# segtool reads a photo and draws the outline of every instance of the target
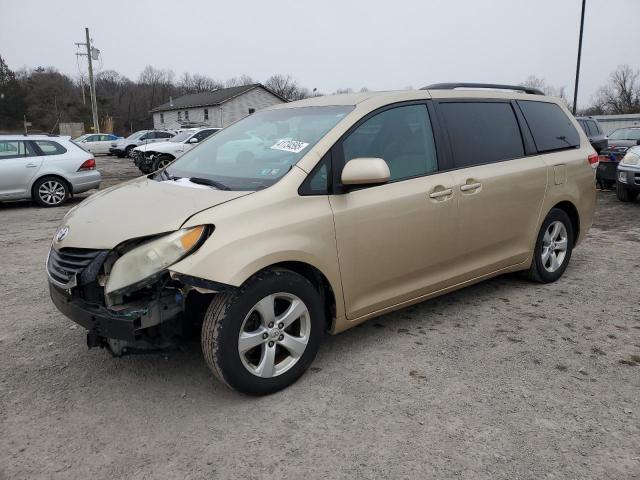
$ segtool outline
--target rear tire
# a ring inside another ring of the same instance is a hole
[[[616,188],[616,195],[619,200],[623,202],[632,202],[638,197],[638,192],[633,191],[629,189],[622,184],[617,181]]]
[[[205,315],[202,327],[202,349],[207,364],[216,377],[228,386],[240,392],[254,396],[271,394],[292,384],[305,372],[315,357],[322,339],[325,324],[323,304],[319,293],[307,279],[291,271],[283,269],[269,269],[252,276],[238,291],[216,294]]]
[[[37,204],[43,207],[54,207],[59,206],[65,203],[69,197],[70,193],[69,188],[66,182],[60,178],[56,177],[43,177],[34,184],[33,191],[33,198]]]
[[[566,269],[570,260],[574,243],[574,235],[572,223],[567,213],[561,209],[553,208],[546,217],[539,232],[533,254],[533,258],[531,266],[525,274],[527,279],[541,283],[549,283],[554,282],[560,278]]]

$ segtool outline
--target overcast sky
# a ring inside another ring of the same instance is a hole
[[[0,13],[3,19],[0,31],[0,53],[12,69],[49,65],[74,76],[78,74],[74,42],[84,41],[84,27],[89,27],[96,47],[100,49],[103,57],[97,66],[103,70],[113,69],[135,80],[146,65],[173,70],[179,77],[183,72],[200,73],[222,80],[245,73],[260,81],[275,73],[288,73],[306,87],[329,93],[339,88],[400,89],[409,86],[416,88],[435,82],[462,81],[521,83],[532,73],[556,87],[566,86],[569,95],[573,95],[581,0],[338,0],[304,1],[300,0],[240,1],[123,1],[91,2],[71,0],[60,1],[0,0]],[[587,0],[579,105],[584,106],[616,66],[625,63],[640,69],[640,0]]]

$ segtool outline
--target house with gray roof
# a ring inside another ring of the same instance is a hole
[[[235,87],[225,88],[212,91],[184,95],[173,99],[151,110],[153,117],[154,129],[174,129],[203,126],[217,127],[222,128],[254,112],[272,105],[283,103],[287,101],[259,83]]]

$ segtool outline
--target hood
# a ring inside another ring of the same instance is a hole
[[[176,147],[181,147],[183,146],[181,142],[176,142],[165,141],[161,142],[150,143],[144,144],[137,147],[134,150],[145,152],[148,150],[153,151],[165,151],[171,151],[176,149]]]
[[[68,233],[61,242],[55,242],[56,248],[70,247],[100,249],[110,249],[129,239],[177,230],[192,215],[203,210],[251,193],[247,191],[227,191],[217,190],[207,186],[194,184],[185,179],[178,181],[157,181],[143,177],[109,188],[90,197],[68,212],[61,225],[68,227]]]

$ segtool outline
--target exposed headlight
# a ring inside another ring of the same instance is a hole
[[[134,248],[126,253],[116,261],[112,268],[106,283],[105,290],[107,294],[116,293],[139,284],[141,286],[161,273],[168,267],[192,252],[199,246],[207,231],[207,226],[201,225],[196,227],[183,229],[150,241]]]
[[[625,155],[621,161],[622,164],[631,165],[639,165],[640,163],[640,155],[630,151],[628,151]]]

